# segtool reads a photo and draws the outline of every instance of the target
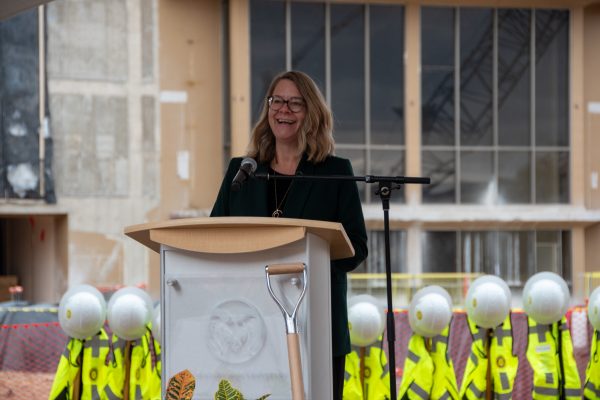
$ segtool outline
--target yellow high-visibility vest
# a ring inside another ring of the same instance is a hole
[[[471,354],[467,362],[461,386],[460,399],[476,400],[485,399],[488,384],[492,385],[491,389],[495,398],[506,399],[511,399],[513,386],[518,368],[518,358],[513,353],[513,346],[511,317],[510,312],[501,325],[494,329],[490,341],[487,336],[490,331],[477,327],[474,322],[467,317],[467,320],[472,337]],[[490,382],[488,382],[488,362],[490,373]],[[489,341],[489,349],[486,348],[488,339]]]
[[[343,397],[344,400],[379,400],[390,399],[389,376],[389,367],[385,353],[382,348],[377,344],[382,341],[381,337],[379,342],[375,342],[373,345],[365,347],[364,368],[364,384],[361,388],[361,381],[360,372],[361,368],[360,361],[360,348],[353,346],[352,352],[346,355],[344,390]]]
[[[586,369],[586,378],[584,388],[584,398],[588,400],[600,400],[600,333],[595,329],[591,343],[589,362]]]
[[[48,400],[69,399],[73,399],[73,388],[75,379],[79,379],[78,374],[80,371],[81,364],[81,359],[78,359],[82,353],[83,347],[83,341],[79,339],[70,338],[66,346],[65,350],[61,355]]]
[[[432,338],[431,348],[429,353],[432,359],[434,367],[433,385],[430,394],[430,399],[445,399],[450,400],[459,398],[457,383],[456,377],[453,364],[448,352],[450,324],[440,334]]]
[[[548,325],[538,324],[532,319],[528,317],[528,343],[526,355],[533,371],[533,379],[532,398],[536,400],[557,399],[563,393],[565,399],[571,400],[581,399],[581,384],[575,360],[573,354],[573,348],[570,333],[564,316],[561,321]]]
[[[100,329],[99,333],[84,340],[70,339],[67,348],[61,357],[49,399],[69,399],[74,397],[73,388],[75,385],[75,380],[80,380],[80,389],[79,398],[82,400],[103,400],[107,398],[104,395],[104,387],[106,384],[108,372],[107,362],[110,348],[109,345],[109,339],[104,329]],[[68,397],[62,397],[67,395],[68,392]]]
[[[103,400],[107,398],[104,395],[104,388],[107,382],[108,368],[108,357],[110,349],[108,336],[102,328],[99,334],[85,340],[83,344],[83,357],[81,378],[82,382],[81,400]]]
[[[153,336],[149,325],[145,334],[139,340],[131,341],[130,354],[129,383],[128,395],[130,400],[161,400],[161,377],[160,346]],[[125,361],[126,341],[113,334],[113,348],[108,379],[108,383],[105,388],[106,397],[110,400],[124,399],[125,381],[127,372],[125,368]]]
[[[399,399],[458,399],[458,392],[454,368],[448,354],[449,324],[440,334],[431,339],[431,345],[428,351],[426,342],[428,339],[413,334],[409,342],[408,354],[405,363],[402,383],[399,392]]]
[[[432,359],[426,347],[426,339],[422,336],[413,334],[409,342],[408,351],[404,364],[402,380],[398,394],[399,399],[415,399],[422,400],[429,399],[431,390],[433,386],[434,364]]]

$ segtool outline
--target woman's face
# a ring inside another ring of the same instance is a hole
[[[274,89],[269,104],[268,119],[270,127],[276,139],[276,143],[296,143],[298,133],[306,115],[306,104],[299,91],[295,83],[287,79],[282,79],[276,85]]]

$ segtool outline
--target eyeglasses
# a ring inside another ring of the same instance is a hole
[[[305,103],[303,99],[298,97],[293,97],[287,100],[286,100],[279,96],[271,96],[267,98],[269,108],[274,111],[278,111],[282,108],[285,103],[291,112],[296,113],[301,111],[305,108]]]

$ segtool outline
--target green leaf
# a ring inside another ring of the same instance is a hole
[[[226,380],[221,380],[219,383],[218,390],[215,394],[214,400],[244,400],[243,396],[237,389],[233,388],[230,382]]]
[[[233,387],[229,381],[224,379],[219,382],[219,387],[217,392],[215,393],[214,400],[244,400],[243,394]],[[267,394],[262,396],[258,400],[264,400],[268,398],[271,394]]]
[[[185,370],[180,372],[175,375],[170,379],[167,387],[165,400],[190,400],[192,399],[195,387],[195,379],[189,370]]]

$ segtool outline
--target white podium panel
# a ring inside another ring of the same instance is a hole
[[[307,266],[307,290],[298,312],[298,324],[305,393],[307,399],[331,399],[332,392],[331,326],[329,244],[319,236],[309,233],[302,239],[275,248],[245,253],[219,254],[188,251],[161,245],[161,272],[162,360],[163,398],[169,377],[187,368],[197,378],[194,399],[213,400],[220,379],[227,379],[248,399],[270,394],[269,400],[290,400],[291,386],[286,340],[286,327],[283,315],[268,292],[265,275],[265,266],[270,264],[303,263]],[[299,297],[303,284],[301,274],[271,275],[271,283],[277,296],[291,313]]]

